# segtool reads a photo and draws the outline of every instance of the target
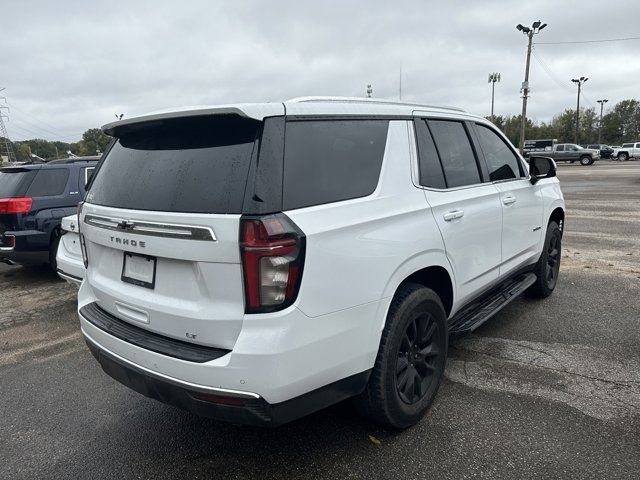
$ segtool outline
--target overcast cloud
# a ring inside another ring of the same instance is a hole
[[[496,114],[517,114],[520,110],[520,85],[523,79],[527,38],[514,28],[517,23],[530,24],[539,18],[550,25],[535,39],[541,43],[640,36],[640,4],[639,0],[525,1],[331,1],[313,2],[291,1],[112,1],[106,2],[5,0],[0,7],[2,34],[0,45],[0,83],[11,109],[7,130],[13,140],[37,137],[67,141],[78,140],[83,130],[112,121],[116,112],[130,116],[174,106],[255,101],[279,101],[296,96],[313,95],[364,96],[367,83],[372,83],[375,97],[398,99],[399,68],[402,64],[402,100],[459,106],[484,116],[490,113],[490,86],[486,79],[490,72],[500,72],[503,80],[496,87]],[[529,116],[537,120],[546,120],[566,108],[575,108],[575,89],[569,79],[583,75],[591,78],[584,87],[584,105],[591,106],[600,98],[609,98],[609,106],[624,98],[640,98],[640,41],[572,45],[538,45],[532,62]],[[548,73],[536,59],[546,63]]]

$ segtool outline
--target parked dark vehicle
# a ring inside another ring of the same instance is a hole
[[[84,197],[86,184],[91,177],[99,157],[79,157],[52,161],[42,164],[25,164],[13,167],[0,168],[0,261],[10,264],[35,265],[49,263],[56,270],[56,252],[60,236],[60,226],[62,217],[75,213],[78,204]]]
[[[588,149],[595,150],[599,150],[601,159],[611,159],[613,156],[614,149],[606,144],[589,144],[587,145],[583,145],[583,147]]]

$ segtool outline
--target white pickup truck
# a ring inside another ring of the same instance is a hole
[[[631,158],[640,158],[640,142],[636,142],[634,143],[625,143],[619,148],[614,148],[614,151],[612,155],[613,158],[616,158],[621,161],[625,161]]]

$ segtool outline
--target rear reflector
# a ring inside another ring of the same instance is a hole
[[[14,198],[0,199],[0,214],[10,214],[27,213],[31,210],[32,204],[32,198],[26,197],[24,198]]]
[[[3,235],[5,236],[0,236],[0,248],[5,249],[13,249],[15,246],[15,236],[13,235]]]
[[[224,396],[192,391],[188,393],[192,396],[192,397],[202,401],[218,404],[240,406],[244,405],[243,399],[236,397]]]
[[[284,213],[262,217],[242,217],[240,227],[240,244],[245,286],[246,313],[261,313],[281,310],[292,304],[296,299],[301,279],[304,257],[305,237],[299,229]]]

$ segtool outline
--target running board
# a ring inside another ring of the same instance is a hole
[[[536,281],[537,276],[533,273],[526,273],[515,277],[504,282],[484,296],[465,307],[454,316],[449,322],[449,332],[451,336],[457,336],[471,332],[477,328],[517,297]]]

